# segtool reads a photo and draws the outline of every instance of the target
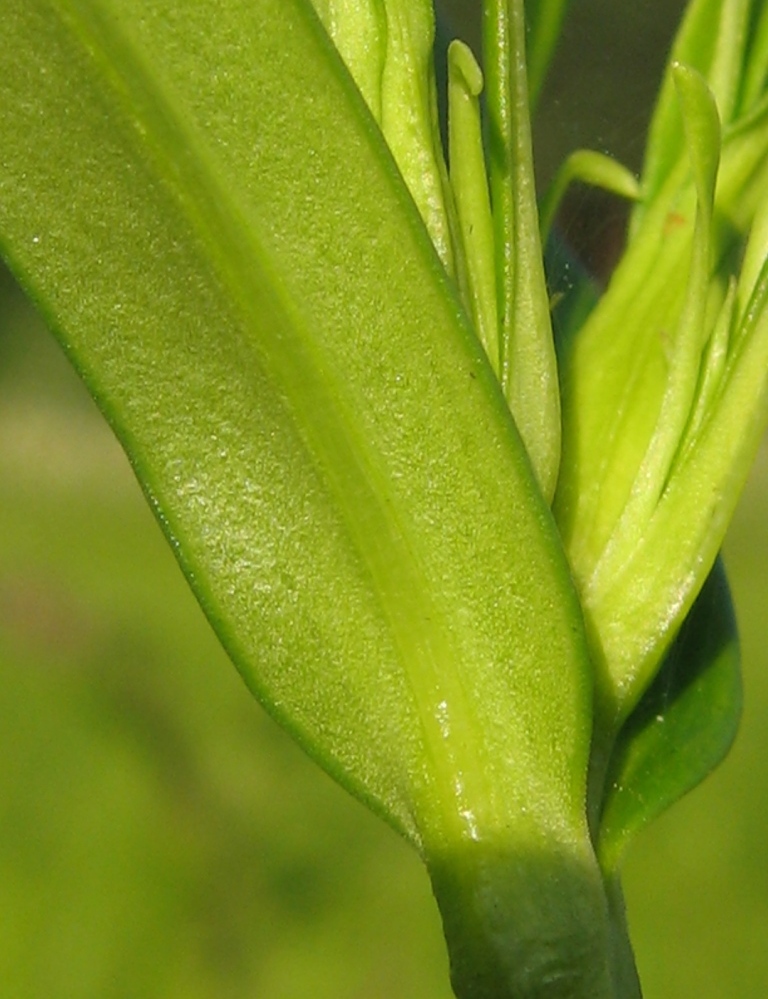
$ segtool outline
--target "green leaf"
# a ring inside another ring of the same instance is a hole
[[[683,442],[695,402],[703,351],[708,339],[707,310],[713,251],[713,204],[720,149],[720,123],[713,97],[701,75],[687,67],[674,66],[674,77],[679,91],[696,193],[697,207],[685,301],[667,352],[666,383],[657,421],[626,502],[606,544],[585,584],[585,600],[599,629],[606,619],[614,633],[602,639],[613,686],[622,700],[633,697],[637,686],[645,687],[648,677],[640,668],[641,663],[647,669],[652,660],[646,655],[639,661],[632,660],[618,649],[624,638],[617,620],[605,613],[603,601],[634,558],[637,572],[642,573],[643,560],[650,564],[661,561],[666,553],[644,552],[643,547],[649,524],[671,478],[673,464]],[[679,565],[680,572],[688,574],[688,565]]]
[[[383,133],[441,259],[449,273],[461,272],[461,261],[456,261],[455,222],[439,131],[435,73],[433,59],[435,20],[432,0],[326,0],[311,0]]]
[[[768,168],[768,113],[759,109],[724,133],[720,168],[712,207],[718,131],[712,100],[697,72],[675,68],[691,164],[677,163],[643,217],[607,291],[579,333],[564,344],[561,366],[564,429],[562,467],[554,508],[590,624],[604,702],[600,708],[613,726],[625,718],[652,678],[713,563],[765,420],[765,321],[759,294],[748,311],[746,304],[764,259],[764,240],[752,238],[753,251],[744,255],[745,237],[764,207]],[[742,254],[752,277],[737,281],[737,302],[733,298],[734,273]],[[751,363],[740,360],[735,344],[747,336]]]
[[[460,41],[453,41],[448,49],[448,82],[450,178],[454,196],[466,263],[469,304],[475,328],[498,377],[500,364],[494,249],[494,235],[483,145],[479,98],[483,85],[482,73],[470,49]]]
[[[525,22],[522,0],[489,0],[484,6],[484,48],[486,63],[486,96],[489,173],[495,240],[501,383],[545,497],[551,499],[556,486],[560,459],[561,420],[557,369],[538,221],[525,52]]]
[[[675,64],[684,64],[696,70],[704,77],[714,94],[723,126],[727,128],[737,117],[752,108],[739,107],[739,95],[743,88],[743,79],[748,64],[746,52],[753,34],[750,23],[763,5],[763,0],[694,0],[688,5],[674,44],[650,127],[643,170],[643,200],[636,205],[632,221],[632,233],[637,232],[642,218],[676,168],[686,158],[686,142],[683,130],[673,68]],[[756,97],[754,82],[751,88],[752,98]]]
[[[312,0],[313,6],[361,92],[375,120],[380,124],[382,119],[382,85],[387,53],[387,15],[384,0],[326,0]]]
[[[458,269],[453,239],[455,224],[439,130],[436,87],[433,57],[435,26],[432,0],[385,0],[387,27],[387,46],[382,78],[382,131],[424,220],[428,231],[448,272],[454,274]]]
[[[494,927],[519,928],[520,898],[543,900],[520,947],[565,938],[578,974],[605,981],[606,911],[583,809],[591,727],[591,671],[580,611],[556,529],[496,380],[371,114],[308,0],[204,0],[192,6],[182,0],[8,0],[0,60],[0,240],[4,254],[42,309],[118,434],[203,607],[252,690],[327,770],[420,848],[437,879],[443,912],[469,911],[466,891],[512,995],[515,980]],[[555,876],[559,891],[545,893],[541,883]],[[518,872],[502,884],[498,869]]]
[[[614,872],[628,843],[643,828],[706,777],[724,759],[736,735],[741,712],[742,696],[737,630],[724,569],[719,559],[669,651],[655,680],[619,734],[607,778],[605,803],[600,826],[600,856],[604,870]]]
[[[716,555],[768,420],[768,206],[764,206],[745,251],[745,269],[738,286],[745,285],[745,307],[735,321],[719,386],[712,394],[708,413],[676,464],[641,538],[615,574],[599,605],[585,605],[586,612],[603,624],[602,649],[615,679],[620,715],[632,706],[657,668],[659,652],[664,650],[686,615]],[[756,274],[748,263],[759,259],[763,265]]]

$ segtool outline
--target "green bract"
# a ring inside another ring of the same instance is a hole
[[[640,181],[605,156],[580,151],[567,162],[545,204],[545,231],[567,182],[590,181],[636,200],[627,252],[599,301],[586,280],[551,296],[545,279],[529,120],[566,6],[563,1],[486,0],[483,67],[460,41],[448,49],[448,163],[439,136],[431,2],[419,0],[6,0],[0,69],[0,246],[111,421],[203,607],[252,691],[325,768],[409,840],[426,862],[442,913],[458,997],[604,999],[639,995],[618,882],[619,859],[630,836],[702,778],[728,750],[739,717],[740,693],[735,628],[717,551],[766,419],[768,356],[768,16],[759,0],[694,0],[682,26],[651,130],[646,168]]]

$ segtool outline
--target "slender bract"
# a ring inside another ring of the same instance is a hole
[[[450,178],[455,197],[460,234],[464,250],[470,314],[497,377],[499,376],[501,361],[499,339],[493,222],[486,173],[479,99],[483,88],[482,73],[470,49],[461,42],[454,41],[448,49],[448,99]]]
[[[559,469],[561,425],[557,369],[540,242],[531,139],[525,49],[525,20],[522,0],[487,0],[483,7],[485,52],[492,54],[486,66],[488,159],[496,244],[496,278],[500,325],[501,384],[533,465],[544,496],[549,499],[554,492]]]

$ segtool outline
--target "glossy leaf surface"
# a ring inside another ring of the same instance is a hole
[[[249,684],[327,769],[417,843],[554,825],[565,842],[583,837],[581,806],[589,738],[590,679],[578,607],[555,530],[500,392],[377,128],[307,1],[182,2],[12,2],[4,6],[4,44],[0,53],[0,227],[5,253],[43,309],[121,438],[198,597]]]

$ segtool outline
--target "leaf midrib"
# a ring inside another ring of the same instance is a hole
[[[304,318],[288,294],[256,234],[237,222],[245,216],[228,186],[220,182],[214,157],[200,135],[187,126],[160,74],[141,59],[120,27],[95,4],[86,1],[61,9],[59,15],[124,104],[143,125],[141,135],[135,127],[133,140],[141,155],[149,158],[195,232],[219,282],[233,298],[249,329],[260,329],[253,341],[261,365],[281,387],[308,453],[332,493],[351,540],[371,578],[376,597],[393,635],[403,672],[412,691],[431,767],[432,785],[426,792],[427,800],[418,802],[419,817],[429,825],[454,824],[453,836],[472,835],[466,818],[492,802],[482,766],[483,750],[462,681],[460,663],[452,645],[442,609],[434,602],[419,562],[418,541],[406,513],[380,498],[394,495],[375,452],[355,429],[354,404],[342,380],[314,357]],[[291,332],[290,349],[267,337],[272,328]],[[265,321],[265,304],[268,300],[274,323]],[[451,713],[450,726],[440,717],[447,709]],[[192,585],[203,590],[198,573]],[[252,294],[259,280],[259,295]]]

